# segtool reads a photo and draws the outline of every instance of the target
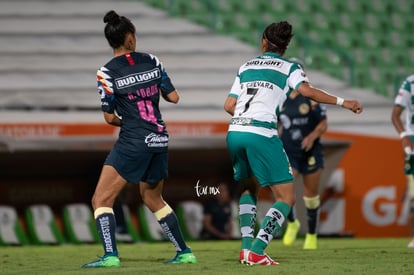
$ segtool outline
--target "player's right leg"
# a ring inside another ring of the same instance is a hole
[[[97,260],[83,265],[82,268],[113,267],[119,267],[120,265],[115,235],[116,229],[116,225],[114,213],[112,208],[115,200],[119,193],[126,184],[126,180],[123,179],[112,166],[104,165],[94,194],[92,199],[92,203],[94,210],[94,214],[97,230],[104,249],[104,255]]]

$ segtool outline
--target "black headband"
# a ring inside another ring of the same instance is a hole
[[[279,47],[274,43],[268,39],[265,32],[263,32],[263,37],[271,46],[277,48],[275,49],[280,49],[280,47]]]

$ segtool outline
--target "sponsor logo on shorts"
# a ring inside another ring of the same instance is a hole
[[[146,143],[148,147],[167,147],[168,145],[168,136],[154,133],[151,133],[145,137],[145,143]]]

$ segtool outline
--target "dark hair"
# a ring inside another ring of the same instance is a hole
[[[293,35],[292,30],[292,25],[286,21],[282,21],[280,22],[276,22],[271,24],[266,27],[263,33],[263,39],[267,40],[267,47],[266,51],[274,52],[278,53],[282,55],[284,54],[288,46]]]
[[[110,46],[114,49],[118,48],[124,44],[126,36],[129,33],[135,34],[135,27],[129,19],[123,16],[119,16],[115,11],[111,10],[104,15],[103,21],[106,25],[104,30],[105,36]]]

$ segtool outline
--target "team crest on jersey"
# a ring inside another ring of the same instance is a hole
[[[299,110],[300,114],[305,115],[305,114],[309,113],[310,109],[308,104],[304,103],[303,103],[299,106]]]
[[[308,165],[310,166],[314,166],[316,164],[316,160],[314,156],[312,156],[308,158]]]

